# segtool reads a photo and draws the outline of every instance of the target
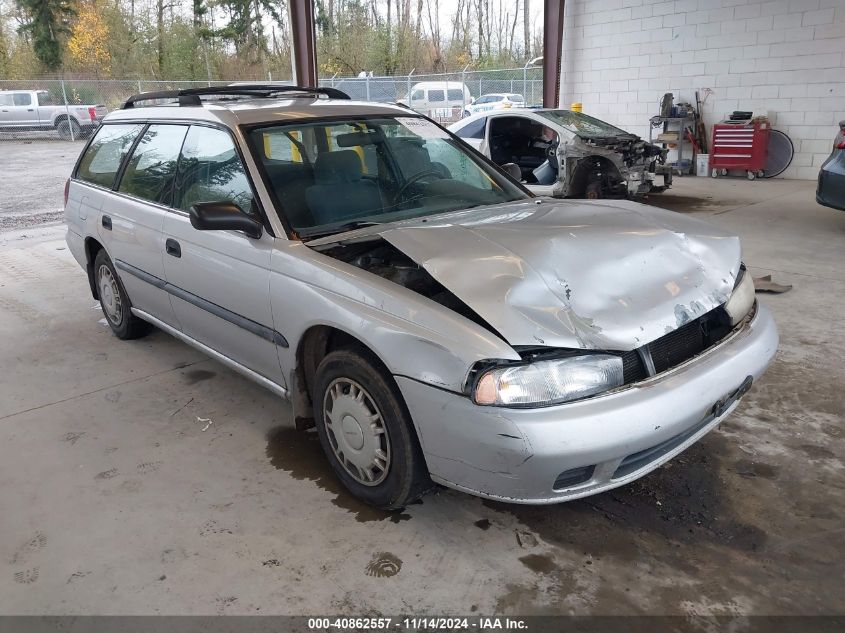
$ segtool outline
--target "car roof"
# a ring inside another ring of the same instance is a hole
[[[427,81],[419,82],[413,85],[412,89],[424,87],[453,87],[459,88],[461,87],[469,89],[466,85],[459,80],[454,80],[450,81]]]
[[[231,128],[241,125],[327,118],[325,117],[382,115],[389,116],[419,116],[417,113],[400,106],[342,99],[330,99],[309,97],[273,98],[247,98],[222,101],[205,101],[199,106],[157,105],[116,110],[108,114],[105,119],[109,122],[147,120],[201,121],[219,123]]]
[[[457,130],[478,119],[496,117],[520,117],[538,120],[536,115],[545,111],[557,110],[553,108],[536,109],[530,108],[510,108],[512,109],[491,110],[474,113],[467,117],[465,117],[447,127],[447,129],[453,130]],[[548,125],[554,125],[554,122],[549,122]]]

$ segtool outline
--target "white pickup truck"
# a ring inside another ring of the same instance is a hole
[[[86,138],[99,124],[108,111],[104,105],[65,105],[56,101],[47,90],[0,90],[0,131],[37,130],[55,129],[64,140]]]

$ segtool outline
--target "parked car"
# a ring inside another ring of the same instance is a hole
[[[463,116],[467,117],[480,112],[485,112],[502,109],[519,108],[525,107],[525,101],[522,95],[514,93],[491,93],[480,96],[464,108]]]
[[[0,90],[0,131],[13,131],[55,129],[63,139],[70,140],[87,137],[98,125],[107,112],[105,105],[74,105],[66,106],[57,102],[47,90]]]
[[[598,493],[637,479],[683,451],[724,420],[774,356],[779,338],[770,311],[755,301],[753,280],[742,264],[739,238],[693,218],[628,201],[572,201],[537,198],[439,125],[402,107],[350,101],[333,89],[257,88],[251,96],[208,102],[203,97],[225,93],[226,87],[173,91],[173,105],[143,107],[145,94],[131,98],[121,110],[110,113],[79,159],[66,188],[67,242],[117,338],[141,337],[152,324],[291,401],[298,429],[314,426],[333,471],[354,496],[382,508],[401,508],[437,483],[481,496],[521,503],[554,503]]]
[[[832,153],[828,159],[822,164],[819,174],[816,199],[819,204],[840,210],[845,210],[845,119],[839,123],[840,129],[834,141]]]
[[[536,194],[564,198],[617,198],[636,197],[664,191],[672,185],[672,169],[665,164],[666,150],[605,122],[582,113],[555,109],[522,109],[478,113],[450,125],[448,129],[500,166],[511,163],[519,167],[520,177],[527,188]],[[660,175],[664,184],[655,184],[655,178]]]
[[[469,88],[461,82],[437,81],[414,83],[408,98],[397,100],[400,104],[405,105],[416,111],[431,117],[440,119],[451,118],[459,118],[464,108],[472,102],[473,98]]]

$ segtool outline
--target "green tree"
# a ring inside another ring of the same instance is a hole
[[[37,58],[46,69],[53,71],[60,69],[62,65],[63,55],[62,38],[70,32],[69,23],[75,12],[69,0],[17,0],[20,7],[27,19],[20,28],[21,32],[31,34],[34,53]]]

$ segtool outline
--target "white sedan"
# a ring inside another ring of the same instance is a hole
[[[449,130],[495,163],[506,168],[536,195],[578,198],[633,198],[662,191],[671,185],[671,167],[665,164],[666,152],[659,147],[608,123],[582,113],[559,109],[520,108],[477,113],[450,125]],[[663,185],[657,185],[654,181],[657,174],[663,176]]]
[[[525,108],[525,102],[524,98],[521,94],[513,93],[489,93],[481,96],[465,106],[463,116],[466,117],[482,112],[514,108]]]

